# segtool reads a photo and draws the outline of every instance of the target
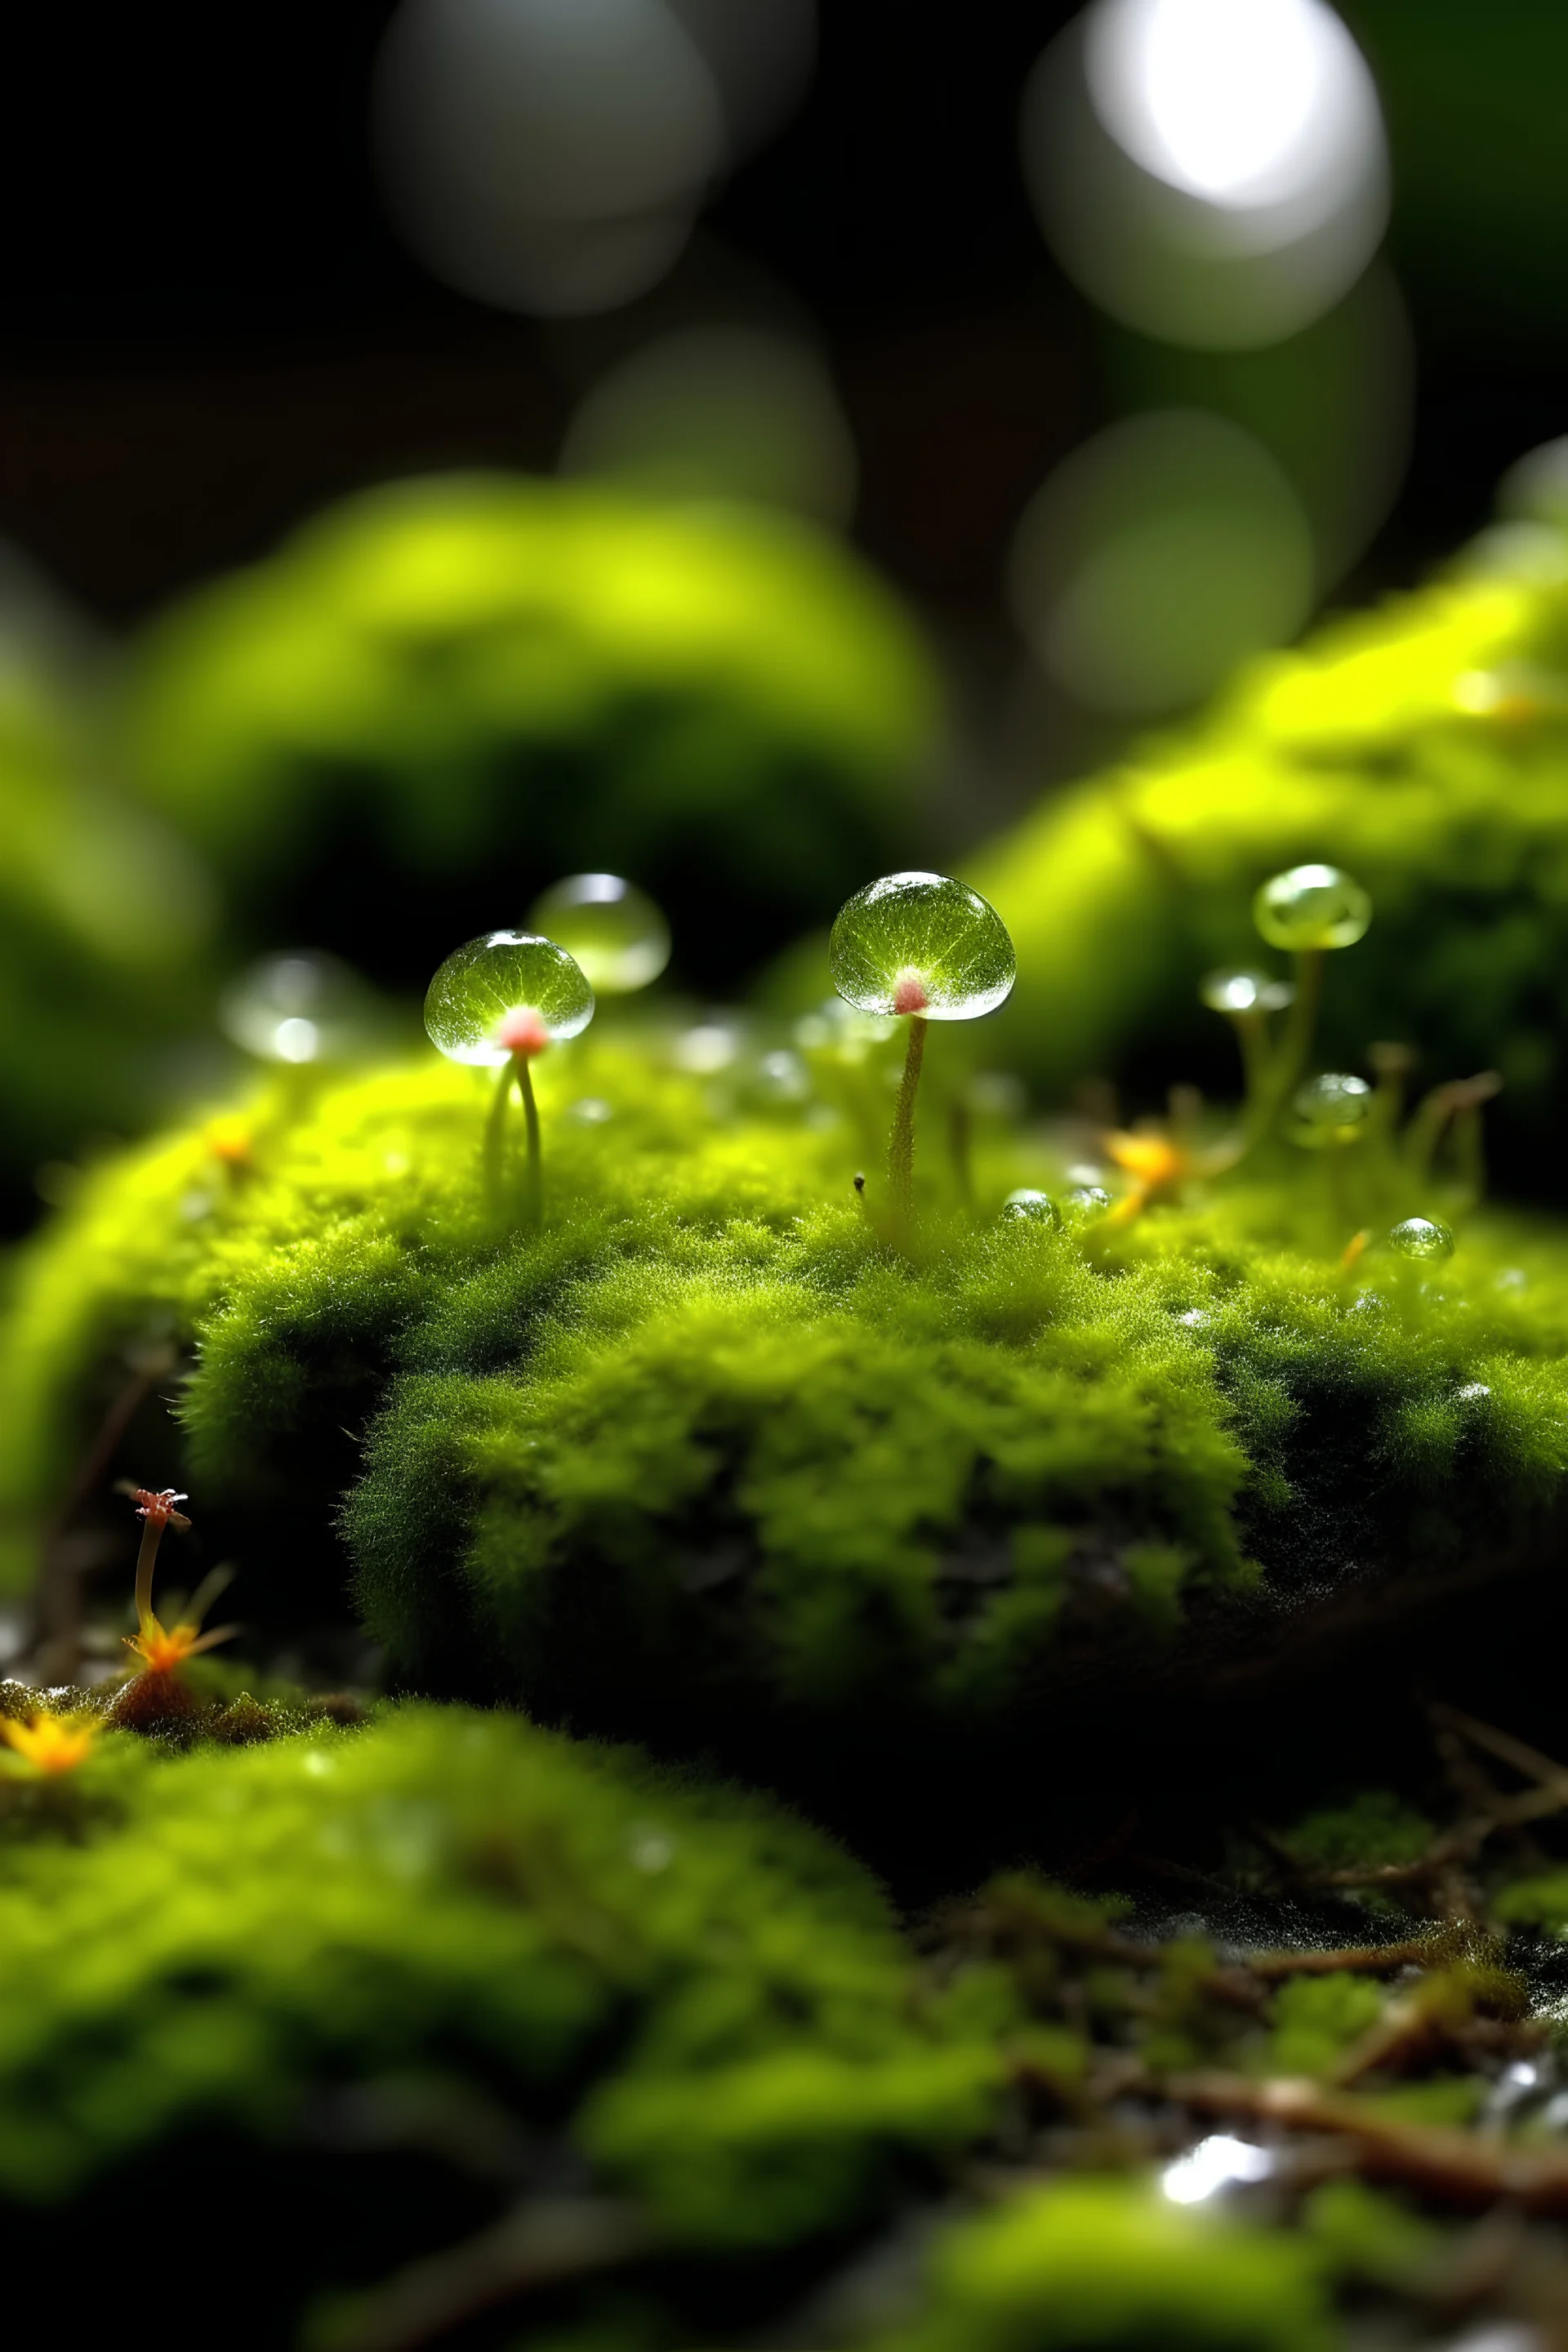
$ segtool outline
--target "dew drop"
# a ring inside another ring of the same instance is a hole
[[[1005,1221],[1036,1223],[1050,1231],[1060,1225],[1060,1214],[1055,1203],[1045,1192],[1033,1188],[1023,1187],[1013,1190],[1005,1198],[1000,1213]]]
[[[357,974],[337,958],[322,952],[297,950],[268,956],[250,966],[225,991],[218,1006],[219,1024],[231,1041],[259,1059],[296,1066],[350,1058],[367,1043],[373,1024],[370,994]]]
[[[502,1034],[519,1033],[528,1014],[551,1044],[578,1035],[593,1018],[595,997],[575,959],[550,940],[530,933],[500,929],[469,940],[446,959],[432,980],[425,1003],[425,1025],[432,1042],[447,1059],[472,1066],[500,1067],[511,1050]]]
[[[1209,1009],[1229,1016],[1284,1010],[1294,1001],[1295,990],[1291,983],[1252,968],[1226,968],[1206,973],[1199,985],[1200,1000]]]
[[[551,886],[535,902],[528,918],[532,929],[556,942],[573,957],[596,994],[628,994],[647,986],[664,971],[671,953],[671,938],[667,921],[654,900],[631,882],[612,874],[588,873],[571,876]]]
[[[1372,899],[1361,885],[1342,870],[1323,864],[1308,864],[1277,874],[1262,885],[1254,899],[1254,916],[1258,929],[1267,943],[1277,948],[1299,951],[1339,949],[1353,945],[1363,938],[1372,919]]]
[[[1402,1221],[1391,1229],[1387,1237],[1390,1247],[1402,1256],[1416,1261],[1430,1262],[1445,1260],[1453,1255],[1455,1245],[1453,1234],[1442,1222],[1418,1217],[1411,1217]]]
[[[1097,1184],[1086,1183],[1074,1186],[1065,1195],[1064,1207],[1079,1223],[1106,1213],[1112,1206],[1112,1197],[1105,1188]]]
[[[1309,1080],[1298,1089],[1293,1098],[1293,1108],[1308,1129],[1321,1138],[1343,1134],[1359,1128],[1366,1118],[1372,1103],[1372,1088],[1361,1078],[1345,1073],[1323,1073]]]
[[[967,1020],[990,1013],[1004,1002],[1013,988],[1016,966],[1011,938],[997,913],[979,894],[955,879],[916,870],[882,877],[854,895],[840,910],[830,935],[829,956],[834,986],[847,1002],[863,1013],[886,1015],[917,1012],[932,1020]]]

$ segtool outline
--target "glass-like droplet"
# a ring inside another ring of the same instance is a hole
[[[1102,1186],[1086,1183],[1074,1186],[1064,1195],[1064,1207],[1076,1220],[1082,1221],[1100,1215],[1110,1211],[1113,1204],[1110,1193]]]
[[[250,966],[226,989],[219,1002],[218,1018],[225,1034],[242,1049],[266,1061],[298,1066],[347,1059],[365,1045],[373,1024],[369,992],[358,975],[340,960],[322,951],[292,950],[268,956]]]
[[[1325,865],[1310,863],[1278,874],[1263,884],[1254,898],[1254,916],[1258,929],[1269,946],[1297,951],[1339,949],[1353,945],[1363,938],[1372,919],[1372,900],[1362,886],[1342,870]]]
[[[445,960],[432,980],[425,1003],[425,1024],[432,1042],[449,1060],[498,1068],[512,1050],[501,1034],[509,1015],[532,1013],[549,1042],[560,1042],[579,1034],[593,1018],[595,999],[584,975],[574,958],[551,940],[529,933],[500,929],[469,940]]]
[[[1295,1000],[1294,984],[1252,968],[1216,970],[1205,976],[1198,990],[1202,1003],[1210,1010],[1231,1016],[1259,1013],[1270,1013],[1285,1009]]]
[[[589,873],[571,876],[551,886],[534,903],[528,920],[534,930],[558,943],[573,957],[597,995],[628,993],[647,986],[664,971],[672,950],[668,922],[654,900],[635,885],[613,874]]]
[[[881,877],[854,895],[840,910],[830,935],[829,956],[834,986],[844,999],[861,1012],[884,1015],[917,1013],[934,1020],[966,1020],[992,1012],[1007,998],[1016,979],[1016,959],[1010,936],[994,909],[979,894],[953,878],[912,870]]]
[[[1409,1259],[1430,1262],[1445,1260],[1453,1255],[1455,1244],[1452,1232],[1442,1222],[1418,1217],[1410,1217],[1394,1225],[1387,1235],[1389,1246],[1399,1255]]]
[[[1060,1225],[1060,1214],[1055,1203],[1047,1193],[1037,1189],[1023,1187],[1016,1189],[1007,1195],[1003,1204],[1001,1213],[1005,1220],[1036,1223],[1050,1230]]]
[[[1296,1114],[1311,1129],[1325,1132],[1345,1132],[1358,1128],[1366,1118],[1372,1101],[1372,1088],[1360,1077],[1345,1073],[1325,1073],[1310,1079],[1298,1089],[1292,1100]]]

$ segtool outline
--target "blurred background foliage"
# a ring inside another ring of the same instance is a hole
[[[910,16],[885,0],[365,0],[327,14],[283,0],[196,107],[184,94],[201,37],[167,4],[128,19],[96,4],[18,25],[0,113],[0,188],[29,226],[0,267],[0,802],[10,849],[0,872],[0,1193],[12,1228],[68,1181],[59,1165],[222,1076],[218,992],[257,950],[317,943],[408,1002],[442,950],[574,866],[621,866],[664,901],[676,928],[672,983],[698,998],[731,996],[872,869],[928,861],[988,877],[1019,930],[1025,984],[995,1045],[1051,1097],[1095,1066],[1152,1102],[1175,1066],[1224,1082],[1190,998],[1191,966],[1228,945],[1252,870],[1336,827],[1385,908],[1362,967],[1372,1017],[1432,1054],[1500,1062],[1523,1154],[1557,1087],[1556,690],[1563,541],[1536,488],[1487,559],[1530,606],[1501,659],[1532,673],[1530,723],[1454,708],[1439,598],[1368,625],[1426,673],[1431,709],[1283,741],[1267,666],[1321,614],[1408,585],[1487,523],[1495,480],[1568,418],[1568,179],[1558,119],[1568,27],[1527,0],[1408,10],[1384,0],[1100,0]],[[1133,774],[1188,800],[1160,882],[1121,832]],[[1302,677],[1339,709],[1341,655],[1313,651]],[[1218,813],[1205,777],[1229,761],[1245,810]]]

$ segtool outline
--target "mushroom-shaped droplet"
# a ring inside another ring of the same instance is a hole
[[[1268,945],[1300,953],[1337,950],[1353,945],[1363,938],[1372,919],[1372,899],[1360,884],[1341,869],[1324,864],[1307,864],[1277,874],[1263,884],[1254,898],[1254,916],[1258,929]]]
[[[912,870],[884,877],[857,892],[843,907],[832,929],[828,950],[833,982],[839,995],[862,1013],[945,1021],[973,1019],[995,1010],[1012,991],[1016,969],[1012,940],[996,911],[976,892],[954,878]]]
[[[1003,1202],[1001,1215],[1005,1221],[1035,1224],[1053,1231],[1060,1225],[1060,1214],[1054,1202],[1045,1192],[1034,1188],[1019,1187],[1011,1192]]]
[[[1252,968],[1226,968],[1209,972],[1199,984],[1200,1000],[1207,1008],[1235,1019],[1268,1013],[1288,1008],[1296,993],[1292,983]]]
[[[1372,1088],[1361,1078],[1346,1073],[1323,1073],[1309,1080],[1296,1091],[1292,1105],[1303,1126],[1297,1139],[1312,1144],[1344,1141],[1355,1134],[1366,1119],[1372,1105]]]
[[[499,929],[468,941],[444,960],[430,983],[424,1008],[425,1024],[432,1042],[449,1060],[479,1066],[500,1067],[520,1051],[530,1055],[580,1034],[594,1017],[595,993],[574,958],[550,939],[531,933]]]
[[[528,1223],[536,1228],[542,1217],[542,1159],[538,1114],[531,1080],[531,1062],[542,1051],[581,1034],[594,1016],[595,997],[575,960],[555,942],[535,934],[500,929],[468,941],[446,959],[431,982],[425,1003],[425,1025],[433,1043],[448,1060],[500,1069],[501,1075],[485,1135],[483,1160],[491,1204],[500,1205],[506,1107],[514,1081],[523,1101],[527,1136],[526,1214]]]
[[[976,892],[954,878],[914,870],[883,877],[855,894],[841,909],[829,938],[829,962],[835,988],[845,1001],[864,1013],[909,1017],[909,1043],[889,1146],[889,1188],[898,1218],[906,1223],[912,1208],[914,1111],[928,1022],[973,1019],[995,1010],[1013,989],[1016,967],[1011,938],[996,911]]]
[[[248,966],[224,992],[218,1005],[219,1024],[235,1044],[262,1061],[300,1066],[348,1058],[363,1046],[373,1025],[369,992],[356,972],[338,959],[324,952],[300,950],[269,955]]]
[[[655,901],[636,885],[612,873],[585,873],[568,877],[552,885],[535,902],[529,916],[531,926],[570,953],[597,995],[631,993],[647,986],[664,971],[671,953],[671,940],[668,923]]]
[[[1387,1238],[1389,1247],[1403,1258],[1418,1262],[1439,1262],[1452,1256],[1455,1246],[1454,1237],[1448,1227],[1439,1221],[1420,1217],[1410,1217],[1400,1222],[1390,1230]]]

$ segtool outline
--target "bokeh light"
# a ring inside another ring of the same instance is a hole
[[[854,442],[826,368],[816,351],[799,337],[760,328],[714,325],[688,328],[658,337],[621,362],[591,387],[572,421],[561,457],[563,471],[607,476],[666,496],[734,498],[800,511],[837,526],[847,523],[854,509],[858,467]]]
[[[1226,420],[1194,412],[1168,412],[1131,419],[1110,427],[1069,456],[1036,495],[1016,529],[1009,565],[1009,593],[1016,621],[1045,670],[1069,696],[1093,709],[1132,717],[1153,717],[1194,702],[1215,688],[1240,657],[1290,638],[1311,609],[1314,551],[1306,516],[1284,473],[1257,440]]]
[[[626,303],[657,283],[680,257],[707,192],[723,169],[768,136],[801,97],[816,52],[811,0],[764,0],[742,12],[701,0],[402,0],[382,43],[373,98],[373,135],[386,200],[400,230],[427,268],[459,289],[500,307],[558,317],[591,313]]]
[[[1338,301],[1372,258],[1387,218],[1389,170],[1380,110],[1370,71],[1342,22],[1321,0],[1098,0],[1042,57],[1026,91],[1022,130],[1025,168],[1041,225],[1063,265],[1096,303],[1131,325],[1173,341],[1223,349],[1264,345],[1298,331]]]

